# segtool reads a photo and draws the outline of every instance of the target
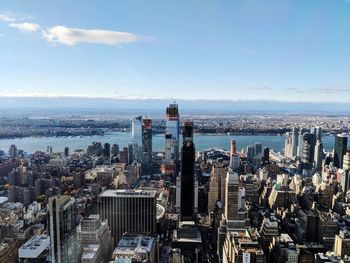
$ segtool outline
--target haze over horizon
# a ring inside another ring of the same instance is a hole
[[[147,113],[153,116],[163,116],[165,107],[175,100],[170,98],[162,99],[125,99],[93,97],[29,97],[16,97],[0,96],[0,112],[16,110],[17,113],[22,114],[32,111],[43,111],[43,113],[60,113],[64,112],[69,113],[111,113],[115,112],[122,113],[129,116]],[[245,113],[249,114],[254,113],[296,113],[324,115],[332,114],[341,115],[348,115],[350,111],[350,103],[328,102],[292,102],[268,100],[209,100],[198,100],[194,99],[190,100],[177,99],[176,101],[184,114],[232,114],[236,113],[240,114]]]
[[[38,96],[50,97],[67,96],[104,97],[122,99],[168,99],[269,101],[320,102],[348,102],[350,95],[350,2],[345,0],[323,1],[224,1],[219,3],[210,1],[178,1],[174,2],[148,1],[144,3],[137,1],[114,2],[86,1],[9,1],[5,0],[0,3],[0,50],[12,50],[1,54],[0,95],[13,97]]]

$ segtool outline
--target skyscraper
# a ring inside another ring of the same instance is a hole
[[[316,171],[321,172],[322,168],[322,162],[324,153],[323,152],[323,144],[321,140],[317,140],[315,148],[314,165]]]
[[[343,158],[343,167],[342,165],[343,170],[349,171],[350,173],[350,150],[347,150],[346,153]]]
[[[294,157],[292,155],[293,148],[291,147],[293,147],[292,142],[292,138],[293,138],[291,133],[289,132],[288,131],[285,135],[285,141],[284,154],[286,157],[290,158]]]
[[[78,262],[78,251],[79,249],[77,241],[76,206],[75,199],[69,196],[54,196],[49,199],[49,220],[48,224],[51,242],[51,254],[52,262],[63,263],[71,263]]]
[[[138,233],[146,232],[151,233],[156,232],[156,190],[107,190],[98,195],[98,210],[101,220],[107,220],[111,231],[111,234],[114,239],[114,247],[119,241],[125,232]]]
[[[143,153],[142,168],[142,173],[145,174],[151,174],[152,172],[152,120],[148,118],[144,118],[142,122],[142,149]]]
[[[298,143],[297,152],[297,156],[301,158],[303,153],[303,142],[304,144],[303,135],[303,131],[304,130],[300,129],[298,137]]]
[[[262,144],[258,142],[257,141],[254,145],[255,148],[254,149],[255,156],[263,154],[262,153],[262,149],[263,151],[262,146]]]
[[[246,150],[247,152],[247,161],[251,163],[252,163],[254,158],[255,152],[254,154],[255,147],[253,145],[249,145],[251,146],[248,146]]]
[[[347,147],[348,136],[345,134],[338,134],[335,139],[334,156],[334,160],[333,162],[335,167],[340,168],[342,167],[343,163],[343,158],[346,153]]]
[[[133,118],[131,122],[132,122],[131,133],[133,148],[134,159],[138,161],[139,162],[141,162],[142,158],[142,116],[138,116],[134,118]]]
[[[235,231],[240,232],[245,231],[246,227],[249,226],[249,222],[248,215],[247,211],[245,207],[245,192],[244,188],[239,188],[239,180],[237,172],[228,172],[226,177],[225,194],[225,202],[224,211],[218,232],[218,248],[220,259],[222,256],[222,252],[225,239],[226,235],[228,231]]]
[[[231,140],[230,143],[230,168],[231,170],[235,170],[239,168],[240,162],[238,155],[237,157],[236,148],[236,142],[235,140]]]
[[[180,129],[179,118],[179,114],[178,105],[175,103],[169,105],[166,109],[166,134],[171,134],[171,144],[172,158],[175,162],[176,163],[178,161],[179,157],[179,135]]]
[[[299,140],[298,131],[299,133],[298,128],[293,127],[292,132],[292,156],[294,157],[298,155],[298,142]]]
[[[212,168],[210,180],[209,184],[208,203],[208,209],[209,213],[214,210],[216,202],[219,201],[224,202],[225,194],[224,196],[225,191],[224,187],[225,185],[225,181],[226,171],[222,163],[214,163],[213,167]]]
[[[304,133],[303,136],[303,141],[302,156],[302,161],[306,166],[310,166],[304,168],[309,168],[313,162],[314,160],[315,152],[316,138],[313,133]]]
[[[183,136],[183,144],[181,154],[181,200],[180,217],[181,221],[193,221],[194,217],[195,181],[195,146],[193,140],[193,121],[186,121],[184,125]]]

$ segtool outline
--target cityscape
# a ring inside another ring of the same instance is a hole
[[[46,0],[2,0],[0,8],[0,263],[294,263],[350,263],[350,0],[289,1],[228,0],[150,1]]]
[[[1,245],[0,256],[1,262],[194,262],[348,262],[350,247],[350,153],[348,146],[348,133],[344,132],[329,136],[335,132],[326,128],[331,126],[335,129],[349,129],[350,118],[342,117],[341,125],[337,126],[322,120],[322,125],[310,128],[294,127],[283,135],[284,147],[282,152],[275,152],[258,141],[241,150],[239,140],[230,139],[230,135],[225,135],[227,147],[197,150],[195,142],[197,124],[192,119],[180,119],[181,108],[174,102],[164,109],[163,147],[160,152],[153,149],[153,136],[161,136],[153,131],[154,125],[153,120],[142,115],[132,118],[125,133],[131,135],[128,145],[93,142],[85,149],[71,149],[68,144],[60,153],[48,145],[46,150],[27,153],[13,144],[1,154],[0,174],[1,178]],[[328,150],[323,147],[323,139],[327,137],[333,138],[333,148]]]

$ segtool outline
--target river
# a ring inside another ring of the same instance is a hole
[[[32,153],[38,150],[46,151],[48,145],[52,147],[54,152],[63,152],[65,146],[69,147],[71,151],[77,149],[85,149],[93,142],[98,142],[114,144],[114,143],[118,144],[120,148],[127,145],[131,140],[130,132],[113,132],[100,136],[63,137],[33,137],[9,139],[0,139],[0,149],[6,152],[8,152],[10,145],[15,144],[19,150],[21,149],[28,153]],[[212,147],[216,147],[228,150],[229,148],[229,141],[234,138],[237,142],[237,149],[242,149],[257,142],[262,143],[263,147],[268,147],[277,152],[281,152],[284,147],[284,136],[272,135],[273,136],[257,135],[245,135],[199,134],[195,134],[194,139],[197,151],[207,149]],[[164,135],[153,135],[153,151],[160,151],[163,149],[164,139]],[[323,136],[323,143],[326,150],[332,150],[334,146],[334,136]]]

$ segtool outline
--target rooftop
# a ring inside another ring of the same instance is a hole
[[[156,196],[157,191],[155,190],[148,190],[122,189],[118,189],[116,190],[106,190],[99,195],[101,197],[150,197],[152,198]]]
[[[19,248],[18,252],[19,258],[36,258],[42,254],[42,252],[46,250],[50,245],[50,239],[48,235],[42,235],[38,236],[34,236]]]
[[[154,238],[149,236],[140,235],[134,234],[124,234],[123,238],[119,241],[118,245],[115,249],[113,254],[117,255],[134,254],[143,254],[151,252],[153,247],[154,242]]]

